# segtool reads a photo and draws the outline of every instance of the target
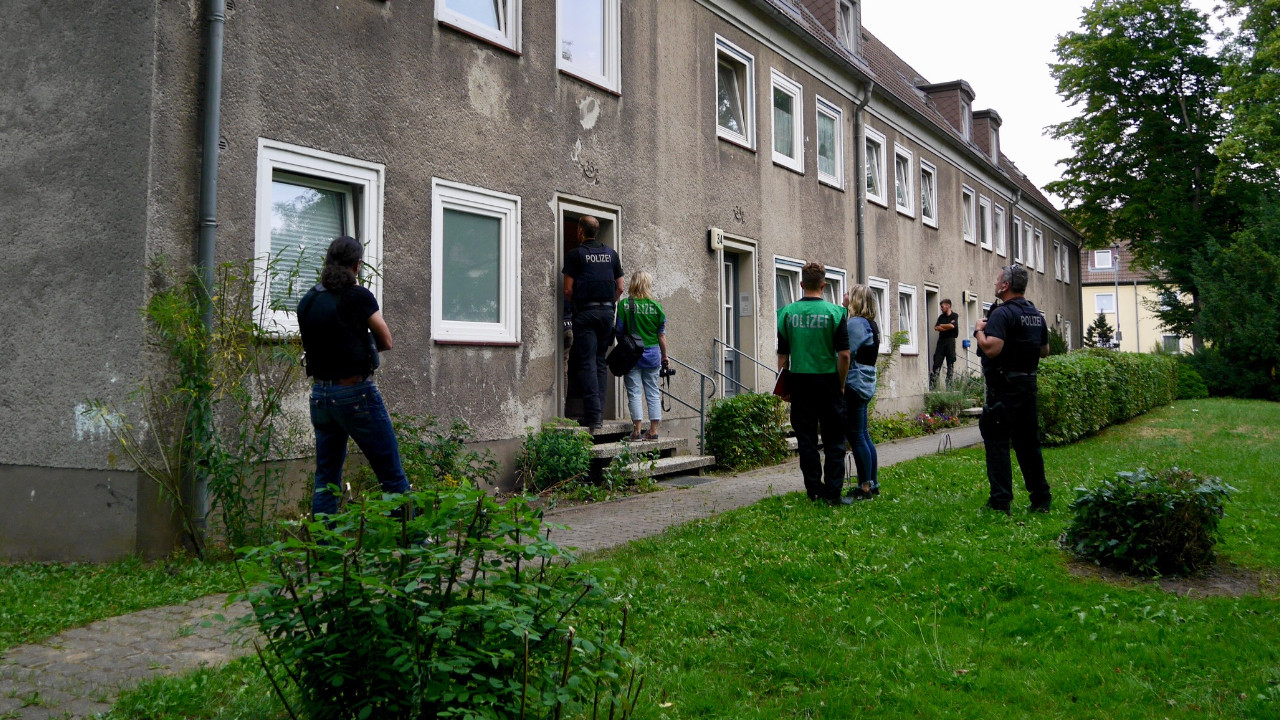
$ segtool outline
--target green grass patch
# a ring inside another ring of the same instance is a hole
[[[147,682],[122,693],[104,720],[122,720],[129,718],[152,720],[249,720],[277,720],[289,716],[275,694],[256,657],[251,656],[236,660],[221,668],[203,668],[178,676],[161,678]]]
[[[0,566],[0,650],[19,644],[37,642],[62,631],[98,620],[157,606],[184,603],[209,594],[230,591],[238,587],[234,566],[229,563],[202,562],[181,558],[155,563],[130,558],[109,564],[85,564],[29,563]]]

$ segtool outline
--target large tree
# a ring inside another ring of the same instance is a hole
[[[1208,51],[1209,18],[1191,7],[1186,0],[1096,0],[1083,11],[1081,31],[1060,35],[1056,49],[1059,61],[1051,67],[1061,95],[1081,114],[1050,129],[1053,136],[1071,141],[1075,155],[1062,161],[1063,177],[1047,187],[1067,200],[1066,215],[1084,235],[1089,245],[1099,247],[1127,240],[1137,266],[1157,274],[1173,302],[1161,316],[1167,327],[1184,334],[1193,334],[1200,301],[1195,275],[1196,259],[1212,237],[1226,237],[1237,213],[1231,195],[1212,195],[1218,161],[1214,151],[1221,138],[1223,121],[1218,102],[1221,73],[1219,61]],[[1192,299],[1186,306],[1176,300],[1182,292]]]
[[[1224,47],[1221,101],[1228,118],[1226,136],[1217,150],[1222,162],[1218,172],[1220,185],[1241,179],[1280,191],[1280,0],[1228,0],[1228,15],[1239,19],[1239,25]]]

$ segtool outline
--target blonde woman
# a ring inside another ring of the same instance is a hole
[[[854,285],[845,298],[849,317],[848,324],[849,346],[853,356],[847,377],[844,395],[846,406],[846,435],[857,469],[858,485],[848,494],[856,500],[871,499],[879,494],[878,479],[878,455],[869,433],[868,420],[868,408],[876,388],[877,373],[876,366],[880,342],[880,334],[876,319],[876,308],[874,298],[869,288],[863,285]]]
[[[643,340],[645,353],[625,378],[630,415],[633,423],[632,441],[658,439],[661,416],[661,399],[658,385],[659,369],[668,365],[665,335],[666,317],[662,306],[652,298],[653,278],[646,271],[637,271],[631,276],[626,299],[619,303],[615,331],[619,333],[633,332]],[[648,433],[642,435],[643,405],[647,405],[650,424]]]

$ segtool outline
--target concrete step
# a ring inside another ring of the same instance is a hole
[[[688,446],[688,440],[684,438],[668,438],[664,437],[654,441],[615,442],[599,443],[592,447],[592,459],[599,461],[606,461],[621,454],[628,446],[633,453],[647,453],[655,451],[668,453]]]
[[[631,422],[624,420],[610,420],[604,422],[593,434],[593,438],[598,442],[603,439],[614,438],[629,435],[633,427]],[[567,431],[587,430],[586,426],[571,423],[555,426],[549,429]]]
[[[966,416],[972,416],[976,417],[981,416],[982,412],[982,407],[974,407],[970,408],[967,408],[961,411],[961,415]]]
[[[661,477],[681,473],[700,472],[702,468],[715,465],[715,457],[707,455],[677,455],[658,459],[650,472],[650,477]],[[642,471],[641,463],[637,462],[632,464],[628,467],[634,472]]]

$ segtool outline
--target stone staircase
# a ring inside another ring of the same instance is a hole
[[[701,473],[702,468],[714,466],[715,456],[691,454],[688,438],[661,435],[657,441],[640,441],[632,442],[628,439],[632,429],[632,422],[624,421],[606,421],[594,434],[592,473],[594,478],[599,478],[604,469],[617,457],[629,448],[632,453],[650,453],[656,450],[660,454],[650,474],[654,478],[676,475],[696,475]],[[632,470],[640,470],[638,461],[631,463]],[[647,421],[643,427],[647,429]]]

